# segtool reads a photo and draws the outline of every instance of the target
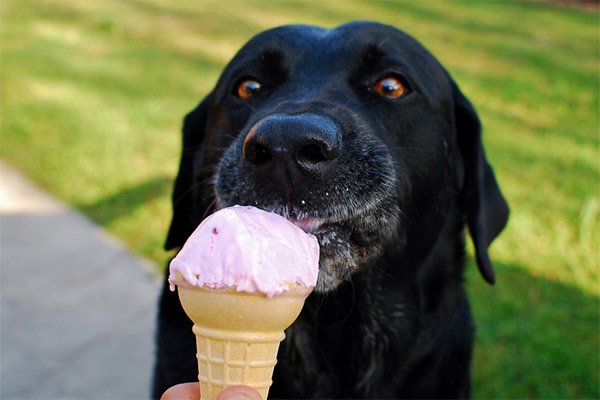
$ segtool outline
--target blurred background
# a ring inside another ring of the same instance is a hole
[[[471,260],[467,280],[477,327],[473,377],[473,398],[599,398],[600,260],[600,127],[599,114],[600,22],[597,2],[463,1],[132,1],[5,1],[0,2],[1,94],[0,159],[21,171],[45,190],[75,208],[125,242],[130,251],[152,260],[157,271],[162,270],[172,255],[162,249],[171,215],[170,196],[179,161],[181,118],[211,90],[225,64],[250,37],[267,28],[288,23],[305,23],[331,27],[354,19],[373,20],[397,26],[422,42],[446,67],[478,111],[484,128],[485,149],[512,212],[508,227],[490,248],[498,279],[494,288],[484,283]]]

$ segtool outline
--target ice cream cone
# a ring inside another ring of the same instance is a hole
[[[269,298],[260,293],[237,292],[234,288],[223,290],[219,290],[183,285],[178,287],[179,295],[183,308],[194,323],[193,331],[196,336],[200,387],[202,399],[215,399],[221,391],[230,386],[245,385],[253,387],[266,399],[272,382],[272,376],[280,343],[285,337],[284,330],[292,324],[298,316],[311,289],[301,285],[291,284],[290,290],[280,295]]]

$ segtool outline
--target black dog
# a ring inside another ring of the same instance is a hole
[[[318,286],[282,344],[270,397],[338,398],[463,397],[470,396],[470,365],[473,337],[472,317],[463,284],[465,221],[469,228],[481,273],[490,284],[495,278],[486,248],[505,226],[509,211],[485,157],[480,136],[480,124],[474,109],[436,59],[413,39],[393,27],[358,21],[329,30],[308,26],[286,26],[261,33],[244,46],[225,69],[213,92],[184,119],[183,152],[173,197],[174,214],[166,245],[168,249],[180,247],[204,217],[222,206],[251,205],[279,213],[318,237],[321,249]],[[157,359],[154,394],[158,398],[170,385],[197,380],[196,349],[190,321],[181,309],[176,293],[170,293],[166,284],[160,304]]]

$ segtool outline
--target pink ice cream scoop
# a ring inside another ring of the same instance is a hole
[[[206,218],[192,234],[176,257],[171,261],[169,281],[173,291],[176,284],[217,289],[235,288],[238,292],[261,293],[271,298],[289,290],[291,285],[301,285],[312,288],[316,285],[319,257],[319,248],[317,239],[279,215],[248,206],[233,206],[218,211]]]

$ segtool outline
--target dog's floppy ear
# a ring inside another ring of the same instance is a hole
[[[176,179],[172,198],[173,208],[173,216],[165,245],[165,249],[169,250],[183,245],[196,227],[192,215],[199,211],[195,209],[199,206],[196,202],[197,193],[200,189],[194,187],[194,166],[201,162],[195,158],[201,157],[208,116],[208,96],[192,111],[184,117],[182,150],[179,171]]]
[[[455,107],[455,119],[458,142],[463,162],[464,172],[461,191],[463,203],[463,211],[466,215],[467,222],[474,245],[478,267],[484,279],[492,285],[495,280],[494,272],[488,253],[488,246],[504,228],[508,220],[509,208],[498,186],[492,169],[486,159],[481,138],[481,125],[475,110],[471,104],[454,83],[453,84]]]

